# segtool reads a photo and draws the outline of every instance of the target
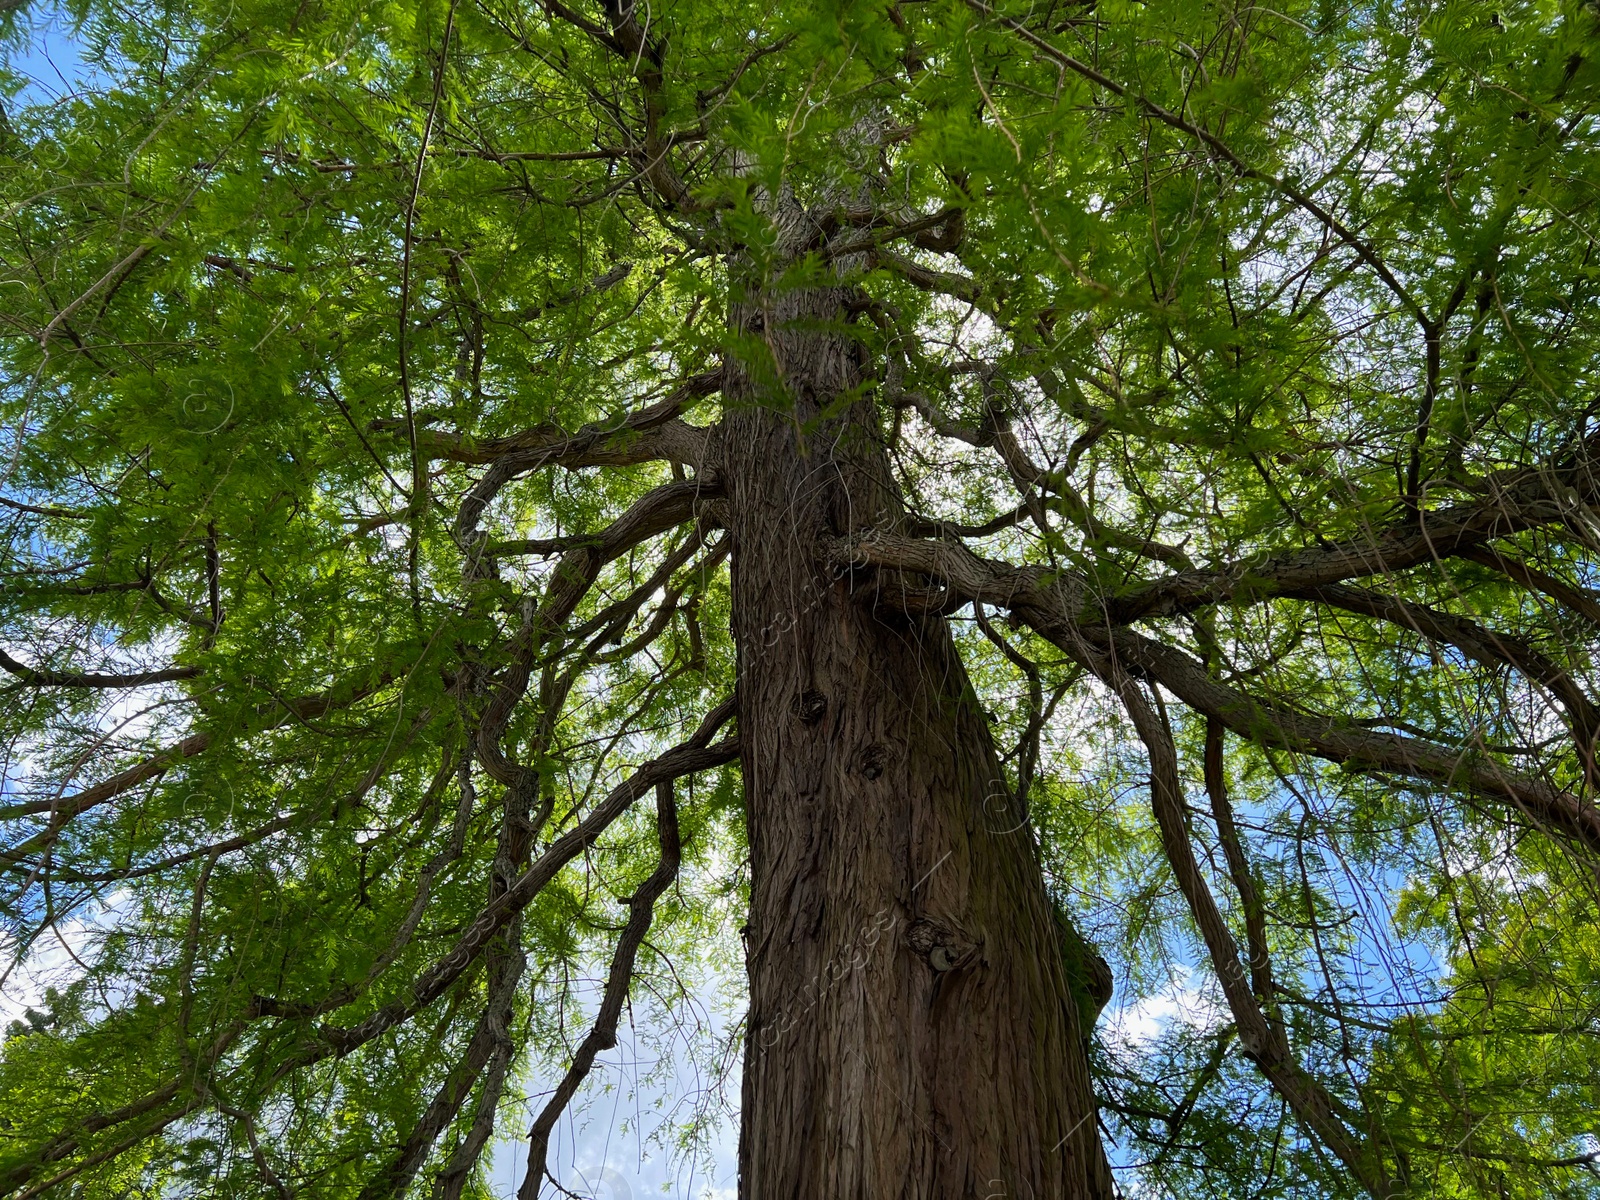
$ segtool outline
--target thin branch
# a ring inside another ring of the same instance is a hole
[[[1542,592],[1574,611],[1600,629],[1600,599],[1587,589],[1573,585],[1532,567],[1520,560],[1504,553],[1492,546],[1468,548],[1459,556],[1491,568],[1529,589]]]
[[[1436,643],[1449,644],[1484,666],[1508,665],[1550,690],[1566,710],[1578,756],[1591,786],[1600,784],[1600,775],[1596,769],[1596,742],[1600,737],[1600,710],[1569,672],[1517,637],[1481,626],[1473,621],[1383,592],[1343,585],[1329,585],[1294,594],[1355,613],[1373,617],[1411,630]]]
[[[166,772],[179,762],[202,753],[215,743],[213,732],[205,731],[192,735],[127,769],[70,796],[25,802],[0,808],[0,821],[48,812],[52,814],[51,828],[56,828],[83,812]],[[253,732],[270,730],[295,721],[304,722],[356,703],[377,689],[373,687],[358,689],[343,697],[320,693],[278,702],[285,711],[254,727]]]
[[[1220,137],[1123,85],[1045,41],[1020,22],[1001,15],[983,0],[964,0],[970,8],[1010,30],[1054,62],[1136,105],[1147,115],[1202,142],[1226,162],[1239,176],[1264,182],[1322,224],[1367,264],[1426,331],[1434,324],[1376,251],[1315,199],[1281,177],[1248,165]]]
[[[395,1001],[353,1029],[324,1028],[322,1036],[345,1052],[403,1021],[438,998],[473,963],[486,944],[550,882],[567,863],[592,844],[632,803],[659,783],[728,763],[740,755],[740,739],[731,736],[713,744],[709,739],[735,715],[735,700],[731,697],[708,714],[692,738],[644,764],[622,782],[574,828],[555,842],[470,923],[453,948],[422,972],[412,984],[409,998]]]

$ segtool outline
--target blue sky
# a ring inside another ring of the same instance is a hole
[[[19,95],[6,100],[6,108],[12,111],[26,105],[53,102],[92,82],[94,71],[86,62],[74,37],[71,20],[57,4],[35,0],[10,18],[13,34],[1,51],[10,70],[28,81]]]

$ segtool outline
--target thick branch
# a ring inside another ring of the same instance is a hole
[[[1597,481],[1585,463],[1567,468],[1530,468],[1490,478],[1491,496],[1479,502],[1419,513],[1416,520],[1393,525],[1372,534],[1216,568],[1180,572],[1106,599],[1106,617],[1118,624],[1154,617],[1181,615],[1212,604],[1264,598],[1375,575],[1395,573],[1452,556],[1473,556],[1490,541],[1543,525],[1561,524],[1573,506],[1597,500]]]
[[[713,479],[700,479],[663,485],[646,494],[605,530],[589,534],[577,534],[545,539],[515,539],[491,543],[487,551],[492,556],[531,554],[545,556],[588,551],[608,562],[649,538],[695,518],[697,503],[721,494]]]
[[[52,827],[57,827],[83,812],[161,775],[183,760],[201,753],[213,744],[213,735],[208,731],[191,736],[123,771],[69,796],[60,796],[8,806],[0,812],[0,819],[13,819],[47,812],[52,814]]]
[[[685,425],[674,427],[676,418],[693,401],[714,393],[720,385],[721,369],[690,377],[660,401],[623,415],[589,423],[572,432],[553,425],[542,425],[505,437],[477,439],[467,434],[417,428],[419,452],[428,458],[482,465],[514,460],[518,474],[549,464],[574,468],[601,465],[629,465],[663,458],[693,464],[703,453],[704,431]],[[404,432],[404,418],[385,418],[371,422],[369,428],[381,432]]]
[[[1228,729],[1253,742],[1322,757],[1350,767],[1425,779],[1505,801],[1539,824],[1600,852],[1600,810],[1570,793],[1514,771],[1475,748],[1454,749],[1416,738],[1364,730],[1340,719],[1306,715],[1261,702],[1212,680],[1201,665],[1183,652],[1103,621],[1079,624],[1078,617],[1083,610],[1081,581],[1063,580],[1037,567],[1018,567],[984,560],[959,544],[923,541],[875,531],[856,542],[837,544],[836,558],[853,566],[864,563],[925,573],[944,583],[938,606],[947,610],[967,599],[1005,608],[1080,663],[1092,667],[1091,656],[1114,648],[1119,659],[1167,688],[1197,712],[1220,720]],[[892,589],[876,593],[883,599],[892,600]]]
[[[29,667],[0,650],[0,667],[32,686],[50,686],[92,689],[96,688],[111,689],[136,687],[195,678],[202,673],[199,667],[164,668],[136,674],[98,674]]]
[[[1434,642],[1451,645],[1482,665],[1508,665],[1550,690],[1566,709],[1578,754],[1588,778],[1595,779],[1595,743],[1600,734],[1600,711],[1570,673],[1521,639],[1482,626],[1464,618],[1401,599],[1386,592],[1340,585],[1330,585],[1303,592],[1304,597],[1358,614],[1369,616],[1412,630]]]
[[[719,385],[720,373],[709,373],[687,382],[662,401],[615,420],[588,424],[574,434],[536,430],[517,436],[512,445],[488,460],[492,466],[462,500],[453,534],[461,547],[471,555],[481,535],[476,532],[479,519],[501,489],[517,476],[553,463],[569,467],[645,462],[663,458],[704,470],[710,433],[675,420],[678,412],[696,395],[708,394]]]
[[[10,820],[47,812],[52,814],[52,827],[57,827],[83,812],[163,774],[179,762],[204,752],[215,742],[214,733],[205,731],[193,735],[129,768],[72,795],[21,803],[0,809],[0,820]],[[335,698],[325,693],[283,701],[283,707],[288,710],[257,728],[262,730],[276,728],[294,721],[309,720],[354,703],[369,694],[372,689],[362,689],[345,698]]]

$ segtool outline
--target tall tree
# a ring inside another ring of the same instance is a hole
[[[644,986],[682,998],[673,958],[743,939],[741,1198],[1110,1198],[1120,1185],[1188,1195],[1600,1196],[1600,953],[1596,941],[1600,458],[1595,200],[1600,196],[1600,14],[1593,5],[1085,0],[761,3],[250,0],[140,6],[72,0],[88,81],[55,103],[15,94],[0,132],[5,687],[0,908],[8,976],[64,954],[70,969],[10,1030],[0,1054],[0,1195],[481,1195],[496,1138],[525,1140],[522,1200],[559,1187],[550,1138]],[[1194,1010],[1144,1037],[1093,1032],[1115,978],[1134,1014],[1187,995]],[[0,14],[14,46],[28,37],[27,9]],[[607,976],[587,995],[572,982],[599,955]]]

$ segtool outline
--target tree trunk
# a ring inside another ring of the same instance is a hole
[[[904,520],[873,404],[860,396],[865,356],[849,334],[843,289],[813,288],[761,295],[732,314],[739,334],[766,342],[771,362],[749,353],[725,386],[724,461],[734,544],[733,625],[739,656],[739,718],[753,875],[747,950],[751,1002],[743,1090],[740,1172],[741,1200],[928,1200],[1110,1198],[1110,1172],[1099,1141],[1078,1012],[1066,985],[1058,935],[1030,831],[1004,779],[985,721],[942,616],[906,616],[868,596],[899,583],[828,570],[826,540],[867,526],[898,527]]]

